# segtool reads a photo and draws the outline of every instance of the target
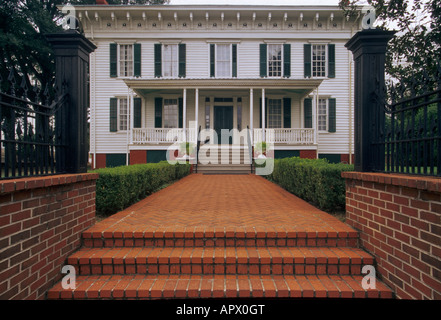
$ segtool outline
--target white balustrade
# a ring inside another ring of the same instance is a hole
[[[196,128],[186,128],[186,140],[184,134],[184,129],[180,128],[135,128],[133,131],[133,144],[147,144],[170,143],[177,141],[185,141],[196,142]],[[314,129],[296,128],[277,128],[275,129],[265,129],[265,137],[267,142],[279,144],[306,145],[314,143],[314,135],[315,137]],[[262,142],[262,128],[254,128],[254,142]]]
[[[184,134],[184,129],[180,128],[133,128],[133,144],[149,144],[168,143],[172,143],[176,141],[192,141],[196,142],[196,129],[192,128],[187,128],[185,132],[186,132],[186,138]]]
[[[296,128],[276,128],[274,129],[265,129],[265,138],[266,142],[280,144],[280,143],[297,145],[308,144],[314,144],[314,129]],[[263,129],[257,127],[254,131],[254,142],[262,142],[262,137]]]

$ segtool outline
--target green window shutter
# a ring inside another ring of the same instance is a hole
[[[155,128],[161,128],[162,126],[162,109],[163,99],[161,98],[155,98]]]
[[[304,44],[304,77],[306,78],[310,78],[311,76],[311,44]]]
[[[336,99],[334,98],[329,98],[328,103],[328,132],[336,132]]]
[[[312,99],[310,98],[306,98],[304,101],[304,128],[312,128]]]
[[[178,102],[178,122],[179,122],[178,126],[179,128],[183,128],[183,98],[179,98]]]
[[[137,43],[135,43],[134,46],[134,76],[136,77],[140,77],[141,75],[141,44]]]
[[[110,132],[117,132],[117,109],[118,99],[116,98],[110,98],[109,122],[110,126]]]
[[[260,44],[260,77],[267,77],[267,44]]]
[[[283,101],[283,127],[286,128],[291,128],[291,98],[284,98]]]
[[[141,98],[134,98],[134,128],[141,128],[142,106],[142,102]]]
[[[283,76],[287,78],[289,78],[291,75],[291,44],[285,44],[283,45],[284,59],[284,63]]]
[[[232,44],[232,77],[237,77],[237,44]]]
[[[210,77],[215,77],[215,44],[210,44]]]
[[[179,77],[181,78],[185,78],[186,76],[186,44],[179,44]]]
[[[154,47],[154,67],[155,77],[159,78],[162,77],[162,45],[160,44],[155,44]]]
[[[117,77],[117,44],[115,43],[110,43],[110,77]]]
[[[328,78],[335,78],[335,44],[329,44],[328,47]]]

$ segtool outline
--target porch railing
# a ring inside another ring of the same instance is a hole
[[[297,145],[312,144],[314,143],[314,138],[315,134],[314,129],[296,128],[277,128],[273,129],[265,129],[265,139],[267,142],[293,144]],[[262,135],[264,130],[261,128],[254,128],[254,142],[261,142],[263,139]]]
[[[186,128],[185,130],[181,128],[133,128],[133,144],[145,144],[172,143],[176,141],[196,141],[196,135],[197,133],[195,128]],[[184,136],[184,131],[186,134]]]

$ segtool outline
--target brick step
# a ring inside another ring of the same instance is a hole
[[[318,230],[313,229],[310,231],[299,231],[294,229],[276,228],[237,228],[233,227],[229,228],[203,228],[193,227],[189,228],[179,227],[172,227],[168,228],[158,227],[143,227],[137,231],[135,225],[129,229],[113,228],[110,226],[105,230],[99,229],[95,231],[93,227],[83,233],[83,245],[86,247],[161,247],[165,246],[170,247],[232,247],[255,246],[261,247],[278,246],[292,246],[358,247],[358,233],[349,227],[342,230],[333,230],[329,227]]]
[[[360,249],[356,248],[298,247],[251,247],[203,248],[165,247],[153,248],[144,248],[83,248],[70,256],[67,263],[76,267],[78,274],[86,275],[93,274],[198,274],[338,274],[342,275],[351,274],[361,274],[362,265],[371,265],[375,262],[371,255]]]
[[[214,298],[387,298],[393,298],[392,291],[381,282],[377,280],[375,289],[362,289],[362,276],[346,275],[287,275],[283,276],[261,275],[164,275],[103,275],[101,276],[78,276],[76,280],[76,289],[62,289],[61,281],[48,291],[48,299],[141,299]]]

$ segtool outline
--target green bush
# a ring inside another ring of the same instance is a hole
[[[334,212],[345,207],[345,179],[340,176],[343,171],[350,171],[354,170],[353,165],[343,164],[344,163],[332,164],[325,159],[303,159],[296,157],[290,158],[276,159],[274,163],[274,169],[271,175],[267,176],[268,179],[278,184],[286,190],[307,201],[312,203],[322,210],[330,212]]]
[[[100,174],[96,184],[96,210],[98,214],[105,215],[109,215],[121,210],[142,199],[154,192],[164,185],[187,175],[190,171],[190,164],[181,164],[171,165],[164,161],[159,163],[140,164],[134,165],[99,169],[92,172]]]

